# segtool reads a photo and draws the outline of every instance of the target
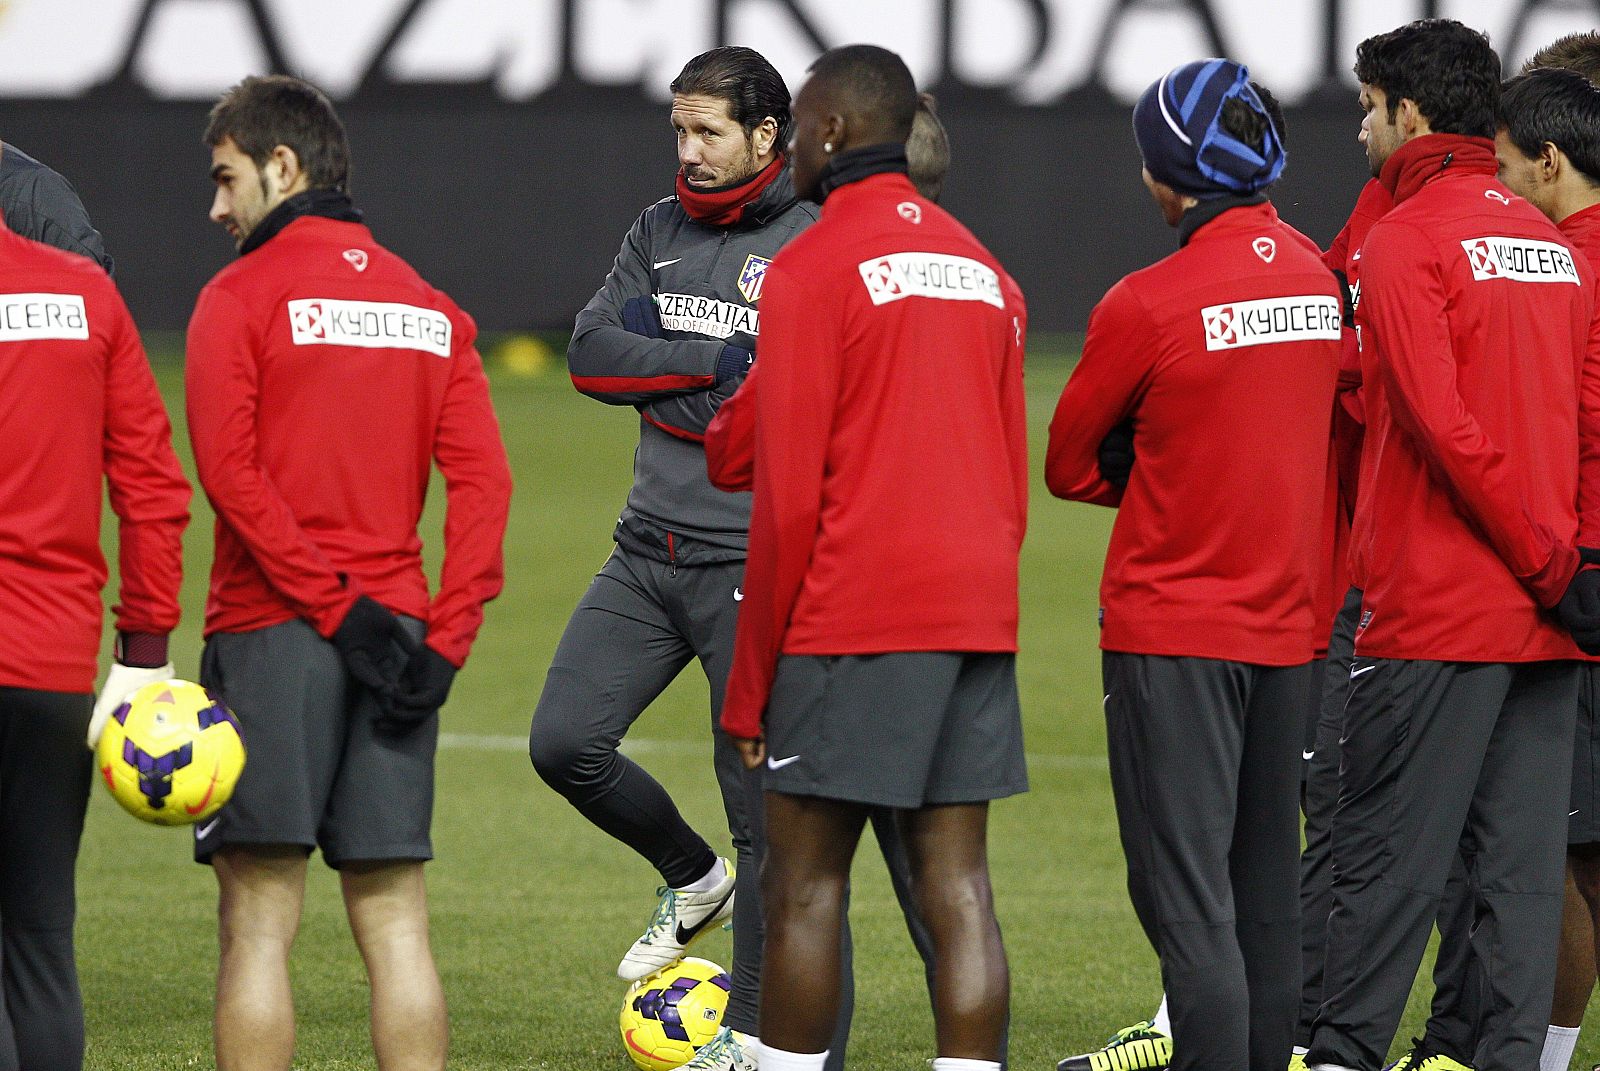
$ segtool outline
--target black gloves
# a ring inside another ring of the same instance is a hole
[[[392,707],[384,710],[375,722],[379,728],[392,733],[405,733],[421,725],[441,707],[447,697],[457,671],[455,665],[424,643],[414,651],[402,671]]]
[[[1134,431],[1132,421],[1128,419],[1113,427],[1101,441],[1097,453],[1098,467],[1103,478],[1120,490],[1126,487],[1135,460],[1134,443]]]
[[[663,338],[663,331],[656,305],[651,295],[629,299],[624,305],[622,311],[622,324],[626,331],[650,338]]]
[[[754,355],[752,351],[724,344],[718,359],[715,374],[715,382],[719,384],[733,377],[746,374],[753,363]]]
[[[396,615],[367,595],[357,598],[331,638],[351,675],[375,694],[387,710],[394,702],[399,677],[408,657],[415,652],[418,645],[409,635]]]
[[[1557,605],[1556,612],[1563,626],[1567,628],[1582,651],[1589,655],[1600,655],[1600,570],[1580,568]],[[1580,558],[1586,564],[1600,564],[1600,550],[1579,547]]]

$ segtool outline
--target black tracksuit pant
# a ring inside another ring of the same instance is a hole
[[[93,701],[92,695],[0,687],[0,975],[0,1071],[79,1071],[84,1056],[84,1015],[74,958],[75,866],[92,779],[93,758],[84,743]]]
[[[1334,881],[1323,995],[1307,1061],[1374,1071],[1384,1063],[1454,865],[1464,857],[1473,901],[1470,940],[1482,990],[1480,1032],[1468,1062],[1479,1071],[1525,1071],[1538,1065],[1551,1006],[1562,901],[1566,818],[1578,681],[1576,662],[1452,663],[1357,658],[1346,710],[1340,795],[1332,830]],[[1446,926],[1441,957],[1461,957],[1461,926]]]
[[[1295,1044],[1309,1048],[1315,1017],[1322,1001],[1328,918],[1332,907],[1331,827],[1339,792],[1340,747],[1353,658],[1354,635],[1361,609],[1361,589],[1350,589],[1335,620],[1321,682],[1319,710],[1313,739],[1305,744],[1305,777],[1302,800],[1305,844],[1301,858],[1301,931],[1303,978]],[[1481,1011],[1479,1006],[1480,976],[1468,942],[1474,901],[1464,856],[1458,856],[1451,870],[1436,923],[1443,937],[1435,966],[1432,1011],[1423,1040],[1426,1052],[1441,1053],[1469,1065],[1475,1049]]]
[[[1298,961],[1299,768],[1305,703],[1315,666],[1267,667],[1225,661],[1105,652],[1103,666],[1112,783],[1134,908],[1159,958],[1172,1022],[1174,1071],[1223,1068],[1281,1071],[1290,1049],[1300,980]]]
[[[691,661],[699,660],[709,687],[715,769],[741,874],[734,906],[734,949],[726,1026],[755,1035],[763,934],[758,876],[765,855],[763,770],[746,771],[731,740],[716,727],[731,665],[743,561],[683,566],[647,557],[618,545],[579,602],[558,646],[530,728],[530,758],[541,777],[598,827],[630,847],[657,868],[667,886],[680,887],[700,878],[714,863],[718,854],[684,819],[664,787],[618,748],[630,726]],[[908,858],[887,811],[873,821],[912,935],[931,978],[932,941],[912,907]],[[829,1071],[843,1068],[854,993],[848,923],[843,936],[841,1021],[830,1052]]]

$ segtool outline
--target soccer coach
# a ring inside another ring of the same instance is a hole
[[[1525,1069],[1538,1065],[1551,1001],[1561,909],[1567,801],[1578,687],[1577,650],[1557,614],[1593,648],[1597,572],[1579,569],[1578,538],[1594,539],[1597,518],[1577,508],[1597,488],[1597,357],[1592,341],[1594,277],[1587,263],[1540,212],[1497,181],[1494,137],[1500,63],[1484,35],[1450,20],[1422,20],[1364,41],[1357,50],[1363,139],[1373,173],[1394,195],[1395,207],[1371,228],[1363,247],[1362,301],[1357,311],[1367,423],[1360,494],[1352,530],[1354,583],[1363,592],[1344,728],[1339,802],[1332,828],[1334,882],[1322,1005],[1306,1059],[1308,1066],[1376,1071],[1392,1044],[1457,848],[1470,843],[1476,903],[1471,934],[1487,996],[1471,1065],[1479,1071]]]
[[[350,160],[344,130],[326,97],[302,80],[275,76],[246,78],[217,101],[205,133],[216,191],[210,215],[236,239],[241,256],[203,289],[187,333],[187,409],[198,474],[218,518],[200,679],[237,713],[251,756],[233,797],[215,819],[196,828],[195,858],[213,865],[219,888],[220,959],[215,1020],[217,1062],[222,1071],[289,1068],[295,1037],[287,958],[298,926],[309,851],[338,870],[347,913],[371,983],[372,1042],[381,1068],[443,1068],[447,1035],[444,1001],[430,947],[422,863],[429,858],[437,713],[503,579],[502,542],[509,507],[510,474],[468,315],[375,240],[345,191]],[[439,590],[430,598],[417,529],[434,463],[445,480],[444,553]]]
[[[791,126],[789,90],[770,62],[752,49],[725,45],[692,58],[670,85],[678,161],[676,193],[644,210],[630,229],[603,285],[577,318],[567,357],[574,387],[598,402],[637,409],[639,432],[632,487],[613,534],[615,547],[573,612],[553,658],[530,728],[530,756],[538,774],[595,825],[633,850],[659,872],[664,888],[652,921],[618,964],[619,977],[637,980],[683,956],[686,944],[734,914],[733,986],[722,1033],[690,1066],[743,1069],[745,1040],[755,1032],[761,928],[750,808],[759,805],[759,774],[746,774],[731,743],[715,733],[714,767],[739,863],[733,868],[687,823],[660,782],[617,748],[632,724],[690,661],[699,660],[708,685],[712,723],[721,713],[739,612],[750,516],[750,495],[721,492],[708,480],[703,440],[711,419],[747,376],[760,329],[765,270],[780,249],[816,220],[816,209],[797,199],[785,152]]]

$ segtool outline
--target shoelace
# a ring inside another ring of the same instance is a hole
[[[703,1054],[709,1058],[732,1058],[736,1060],[743,1059],[743,1049],[735,1037],[731,1029],[723,1027],[713,1039],[697,1053],[697,1058]]]
[[[1116,1032],[1107,1042],[1107,1046],[1133,1039],[1137,1039],[1153,1032],[1153,1021],[1146,1020],[1123,1028]]]
[[[645,933],[641,939],[643,943],[653,943],[653,938],[673,926],[676,921],[676,904],[677,894],[667,886],[660,886],[657,891],[659,902]]]

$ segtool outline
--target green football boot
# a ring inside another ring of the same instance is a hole
[[[1056,1071],[1163,1071],[1170,1066],[1172,1051],[1172,1038],[1156,1030],[1153,1021],[1145,1020],[1117,1031],[1101,1049],[1089,1053],[1068,1057],[1058,1062]]]

